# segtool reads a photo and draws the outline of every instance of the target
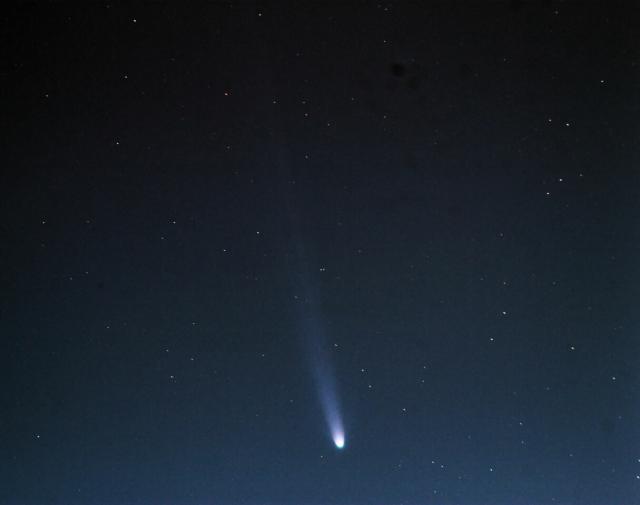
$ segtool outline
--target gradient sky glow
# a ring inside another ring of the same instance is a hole
[[[2,13],[0,245],[0,505],[400,505],[639,505],[640,481],[640,2],[489,1],[219,2],[15,2]]]

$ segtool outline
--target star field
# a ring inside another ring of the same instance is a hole
[[[0,505],[84,504],[357,505],[634,505],[640,496],[639,255],[640,196],[637,7],[558,2],[330,3],[218,2],[183,6],[165,4],[19,5],[3,14],[4,47],[0,246],[0,333],[3,345],[0,426]],[[313,360],[321,371],[320,387],[314,381]],[[325,418],[341,421],[331,434]]]

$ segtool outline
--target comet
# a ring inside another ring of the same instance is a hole
[[[337,449],[343,449],[345,446],[345,431],[341,413],[334,373],[325,350],[316,348],[314,355],[315,364],[314,371],[315,380],[319,395],[320,403],[328,429],[330,435],[333,442]]]
[[[323,272],[327,270],[313,256],[313,221],[306,213],[310,202],[291,184],[296,178],[290,167],[292,163],[291,156],[284,147],[288,144],[285,132],[282,124],[274,124],[273,130],[281,141],[277,143],[279,147],[275,153],[280,174],[280,194],[288,224],[290,245],[290,252],[285,255],[294,309],[293,314],[298,324],[298,331],[301,341],[304,345],[318,394],[325,421],[332,441],[338,450],[345,449],[346,437],[339,399],[336,378],[328,351],[326,332],[323,324],[321,285],[320,278],[311,272]]]
[[[339,450],[345,449],[346,437],[339,399],[336,377],[331,360],[323,314],[319,279],[310,272],[325,269],[310,267],[319,263],[313,260],[303,233],[302,220],[299,215],[299,206],[293,204],[290,199],[285,199],[289,204],[288,208],[292,232],[292,248],[293,252],[290,256],[289,272],[298,328],[306,353],[314,381],[323,415],[330,437],[335,447]]]
[[[327,342],[325,329],[322,323],[320,304],[316,302],[317,297],[312,289],[305,283],[305,296],[299,299],[297,309],[300,327],[303,338],[315,388],[318,394],[319,402],[327,428],[328,433],[336,448],[342,450],[346,443],[345,427],[343,422],[341,405],[339,399],[336,377]]]

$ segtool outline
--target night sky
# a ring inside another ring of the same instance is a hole
[[[161,4],[19,5],[2,13],[0,224],[0,505],[635,505],[640,503],[640,117],[640,11],[631,4],[446,2],[262,3]]]

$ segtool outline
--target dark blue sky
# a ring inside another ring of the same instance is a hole
[[[4,378],[0,392],[0,505],[202,505],[633,505],[640,498],[639,254],[640,188],[638,8],[556,2],[327,3],[314,5],[233,3],[181,7],[164,5],[16,6],[3,12],[2,133],[3,168],[0,175],[0,329]],[[334,385],[347,438],[343,451],[333,445],[312,371],[316,365]]]

